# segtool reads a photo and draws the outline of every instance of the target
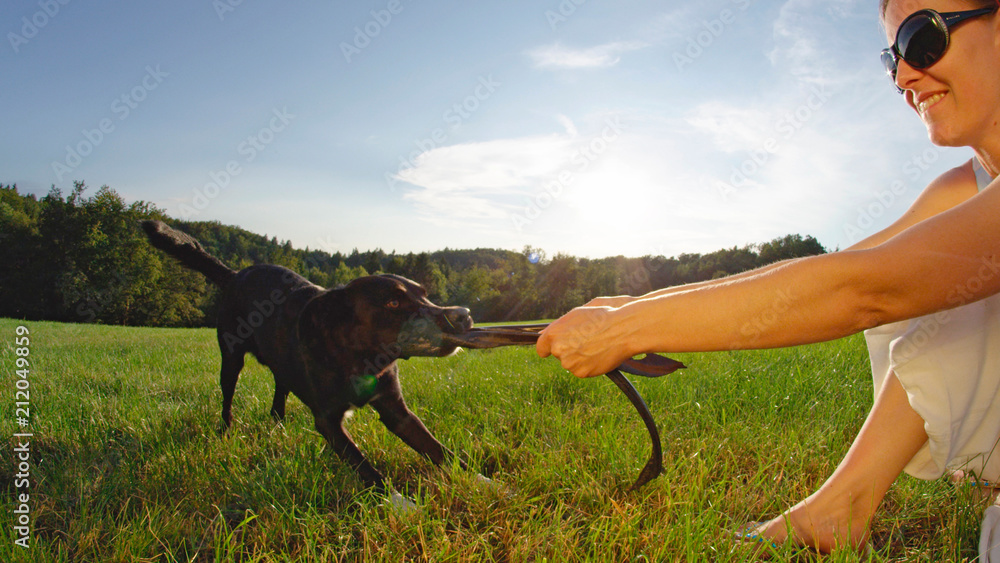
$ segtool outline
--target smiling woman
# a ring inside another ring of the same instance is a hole
[[[925,2],[919,3],[924,9],[914,11],[907,3],[882,0],[881,4],[890,47],[882,51],[882,60],[897,89],[925,123],[931,141],[940,146],[974,146],[983,144],[985,134],[993,129],[1000,111],[973,111],[1000,88],[1000,78],[991,69],[997,67],[996,50],[980,48],[993,32],[992,17],[998,7],[997,2],[977,0]],[[954,88],[957,82],[965,83],[961,89]],[[959,35],[965,38],[960,41],[952,39]]]
[[[891,485],[903,471],[923,480],[962,474],[995,483],[1000,481],[1000,457],[994,455],[1000,437],[1000,355],[1000,279],[991,268],[1000,252],[999,187],[993,180],[1000,171],[1000,21],[996,3],[965,0],[887,0],[882,15],[891,47],[883,57],[898,89],[922,121],[936,145],[971,147],[975,158],[935,178],[897,222],[843,251],[786,261],[719,280],[654,291],[640,297],[612,296],[599,298],[551,323],[539,337],[538,355],[558,357],[565,368],[582,378],[600,374],[629,357],[651,352],[678,353],[774,348],[826,341],[865,331],[874,379],[874,405],[842,462],[816,492],[768,522],[750,524],[735,536],[755,546],[805,545],[826,553],[840,547],[864,548],[875,512]],[[1000,509],[998,505],[984,523],[981,561],[1000,561]],[[606,212],[610,201],[628,198],[620,178],[600,178],[610,185],[602,206]],[[798,172],[796,181],[805,184],[826,171],[815,167]],[[773,189],[768,200],[773,207],[779,199]],[[903,134],[893,130],[892,144]]]

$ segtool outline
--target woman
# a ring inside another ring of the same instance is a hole
[[[866,330],[876,384],[875,404],[843,461],[818,491],[754,531],[775,544],[790,541],[826,552],[843,545],[862,546],[866,541],[872,516],[892,483],[904,469],[920,478],[932,478],[961,467],[989,480],[1000,480],[1000,451],[991,464],[989,453],[1000,435],[1000,409],[991,406],[1000,387],[1000,297],[990,298],[1000,292],[1000,187],[990,181],[1000,173],[1000,19],[997,1],[951,0],[882,0],[881,15],[891,45],[882,56],[897,88],[924,123],[933,144],[972,147],[973,160],[934,179],[902,217],[886,229],[842,252],[786,261],[730,278],[653,292],[641,297],[602,297],[565,315],[545,329],[536,347],[540,356],[557,356],[565,368],[581,378],[603,374],[630,357],[645,352],[693,352],[780,347],[831,340]],[[780,310],[780,321],[767,323]]]

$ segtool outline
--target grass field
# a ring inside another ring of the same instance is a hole
[[[863,341],[858,337],[822,345],[775,351],[676,356],[691,367],[660,380],[634,380],[658,421],[664,448],[666,472],[637,493],[627,490],[648,456],[648,436],[633,409],[607,378],[579,381],[561,370],[556,360],[539,360],[531,347],[464,352],[445,359],[414,359],[401,363],[402,383],[409,405],[444,444],[465,456],[497,485],[486,486],[458,467],[435,469],[384,429],[371,409],[359,410],[347,425],[355,440],[398,489],[417,499],[419,510],[397,511],[363,490],[352,472],[329,452],[302,403],[291,397],[285,425],[276,425],[268,415],[273,382],[267,369],[249,360],[236,392],[233,432],[219,436],[218,354],[212,330],[124,328],[0,320],[0,363],[3,385],[0,418],[6,460],[0,470],[4,493],[0,518],[0,561],[753,561],[747,546],[732,543],[727,532],[745,522],[773,516],[813,491],[841,459],[871,404],[871,382]],[[982,501],[944,481],[923,482],[904,476],[893,487],[874,526],[871,555],[835,554],[822,561],[975,561]],[[22,324],[29,330],[29,405],[17,405],[16,330]],[[16,432],[30,432],[29,488],[23,488],[13,451],[22,443]],[[27,493],[31,527],[27,549],[15,544],[20,494]],[[776,560],[811,561],[818,557],[786,547]],[[30,426],[18,428],[16,407],[30,408]]]

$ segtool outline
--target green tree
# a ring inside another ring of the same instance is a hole
[[[113,190],[104,185],[92,198],[84,198],[85,184],[78,182],[69,198],[61,202],[56,194],[51,194],[42,215],[41,234],[50,251],[62,259],[55,281],[55,292],[60,296],[65,320],[114,324],[156,324],[157,319],[150,316],[149,309],[164,290],[153,284],[161,262],[138,229],[140,220],[151,215],[156,210],[143,201],[129,205]]]
[[[757,265],[764,265],[787,259],[826,253],[826,249],[812,236],[804,236],[796,234],[773,239],[768,242],[758,245],[757,252],[759,257]]]
[[[19,194],[16,185],[0,187],[0,264],[4,264],[0,271],[0,316],[33,319],[45,318],[44,293],[38,278],[43,275],[41,250],[41,237],[38,227],[41,205],[33,196],[23,196]]]
[[[357,278],[368,275],[364,268],[360,266],[353,268],[349,267],[346,262],[340,262],[333,274],[331,282],[331,286],[337,286],[344,285]]]
[[[528,320],[558,316],[598,295],[639,294],[665,287],[725,276],[779,260],[826,252],[812,236],[788,235],[764,243],[724,249],[707,254],[682,254],[678,257],[648,256],[640,258],[614,257],[592,260],[560,254],[549,260],[541,249],[526,247],[520,252],[490,249],[461,250],[447,249],[432,253],[387,254],[379,249],[362,253],[356,249],[349,255],[295,249],[291,243],[215,222],[176,222],[144,201],[128,204],[107,185],[88,198],[85,185],[79,181],[67,197],[55,187],[41,200],[18,193],[16,186],[0,186],[0,264],[0,315],[27,318],[112,323],[184,326],[203,324],[213,319],[219,292],[200,274],[181,267],[176,261],[150,246],[137,226],[143,218],[158,218],[199,239],[208,251],[236,270],[262,262],[286,266],[322,286],[340,285],[372,272],[389,272],[405,276],[425,285],[431,299],[440,304],[468,306],[478,322]]]

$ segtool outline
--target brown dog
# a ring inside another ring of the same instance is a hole
[[[409,446],[438,465],[445,461],[447,451],[404,404],[395,360],[416,356],[445,356],[454,353],[457,346],[443,342],[443,334],[465,334],[473,325],[469,310],[459,307],[440,307],[429,301],[421,285],[397,275],[362,276],[341,288],[323,289],[288,269],[273,265],[251,266],[237,273],[206,252],[197,240],[158,221],[146,221],[141,225],[154,246],[172,255],[184,265],[202,273],[222,288],[217,331],[222,359],[220,382],[223,396],[222,418],[225,429],[232,423],[231,402],[247,351],[272,370],[276,385],[270,414],[283,419],[287,395],[290,391],[312,410],[316,427],[340,457],[354,468],[365,485],[386,491],[384,478],[362,453],[342,426],[343,418],[351,409],[369,404],[378,412],[382,423]]]

